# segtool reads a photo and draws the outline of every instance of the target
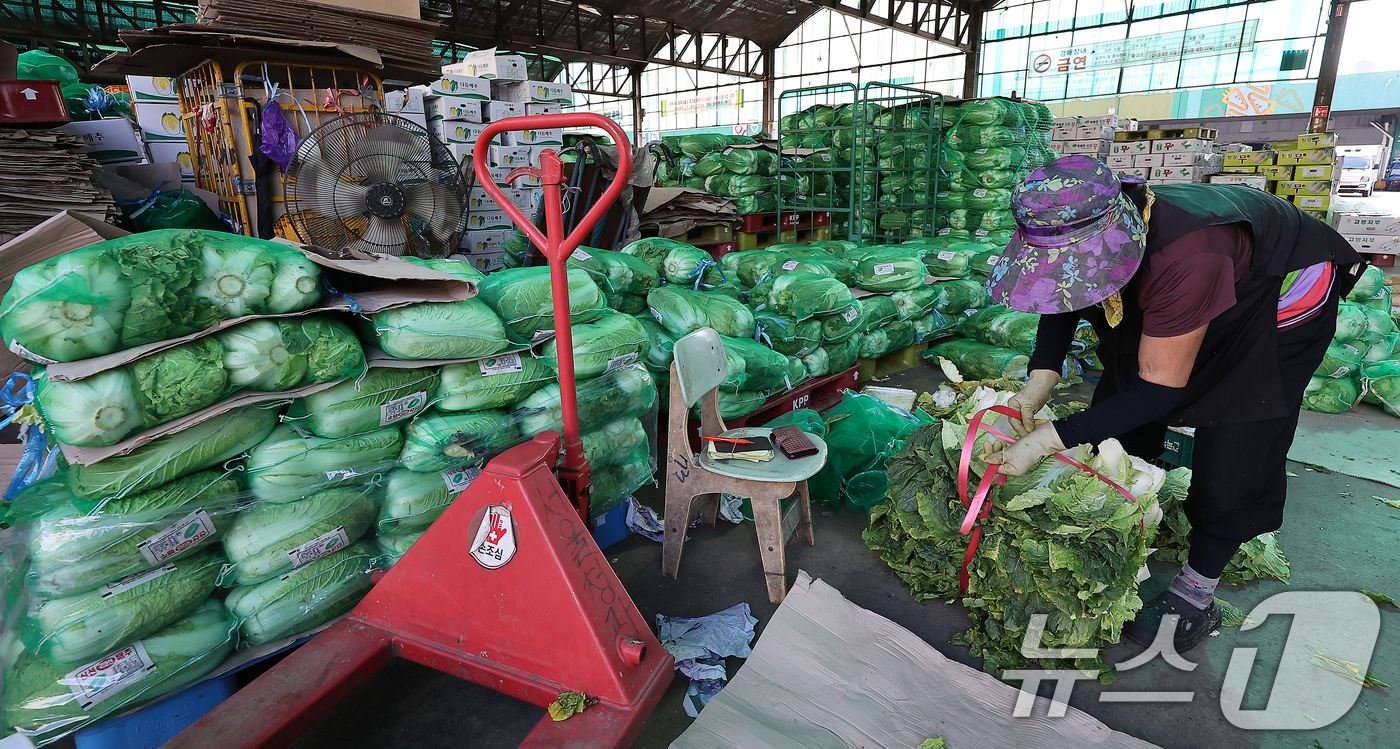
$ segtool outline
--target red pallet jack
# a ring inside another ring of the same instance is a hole
[[[559,358],[563,418],[563,461],[557,481],[553,470],[562,450],[560,435],[549,431],[498,456],[377,584],[357,608],[167,743],[166,748],[285,747],[393,657],[410,660],[545,707],[567,690],[599,701],[565,722],[543,717],[521,747],[596,749],[630,746],[672,679],[673,659],[660,645],[594,541],[586,523],[590,471],[580,441],[572,357]],[[551,270],[557,346],[572,352],[565,260],[618,196],[632,171],[629,139],[614,122],[597,114],[577,113],[508,119],[487,125],[477,142],[473,163],[481,185],[546,254]],[[561,164],[553,149],[542,153],[541,167],[516,170],[542,177],[547,229],[543,235],[493,182],[486,167],[488,144],[500,132],[584,126],[603,127],[619,146],[619,169],[613,183],[565,240],[560,196]]]

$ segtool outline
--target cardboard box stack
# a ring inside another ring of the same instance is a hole
[[[1118,132],[1109,147],[1107,162],[1120,176],[1132,176],[1144,179],[1153,184],[1204,182],[1208,176],[1221,170],[1221,157],[1214,152],[1215,130],[1201,127]]]
[[[1367,258],[1374,264],[1385,267],[1392,267],[1395,262],[1395,256],[1400,253],[1400,216],[1346,212],[1335,213],[1337,231],[1360,253],[1371,256]]]
[[[1061,155],[1083,154],[1107,160],[1111,146],[1117,133],[1135,130],[1138,122],[1113,114],[1099,116],[1056,118],[1051,131],[1051,150]]]
[[[1223,173],[1209,178],[1212,183],[1243,184],[1272,193],[1286,199],[1320,219],[1326,221],[1339,185],[1340,169],[1337,165],[1336,136],[1333,132],[1320,134],[1303,134],[1292,140],[1273,143],[1268,150],[1246,151],[1223,154]]]
[[[419,95],[427,129],[461,161],[472,159],[477,140],[488,123],[509,118],[557,114],[574,100],[569,84],[528,80],[527,63],[523,56],[497,54],[493,48],[468,54],[461,62],[443,66],[443,77],[426,87],[412,90]],[[563,131],[554,127],[503,133],[489,143],[488,161],[492,177],[514,204],[532,216],[542,196],[538,178],[525,176],[508,181],[507,176],[518,167],[537,166],[543,149],[563,147]],[[513,221],[479,186],[470,193],[467,231],[459,249],[483,272],[501,267],[500,260],[513,229]]]

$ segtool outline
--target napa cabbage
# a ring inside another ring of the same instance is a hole
[[[232,568],[233,581],[238,585],[253,585],[276,577],[296,567],[289,553],[299,549],[303,552],[298,558],[308,564],[320,555],[341,549],[363,536],[375,518],[375,503],[365,488],[329,488],[296,502],[259,504],[239,514],[225,536],[223,544]]]
[[[353,608],[372,587],[371,573],[376,555],[370,542],[363,541],[320,558],[285,575],[255,585],[241,586],[231,590],[224,602],[229,612],[238,621],[243,641],[250,645],[259,645],[311,629]]]
[[[303,425],[316,435],[325,438],[341,438],[372,431],[398,423],[419,413],[425,408],[439,387],[439,371],[434,368],[403,369],[387,367],[373,367],[362,377],[342,382],[328,389],[302,397],[293,403],[286,420]],[[475,363],[443,367],[476,367]]]
[[[249,451],[246,469],[250,493],[258,500],[270,503],[285,503],[294,502],[320,489],[380,471],[396,460],[404,444],[402,429],[396,425],[351,437],[330,439],[303,435],[292,426],[284,424],[277,427],[260,443]]]

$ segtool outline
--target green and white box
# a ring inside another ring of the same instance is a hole
[[[502,134],[507,145],[526,147],[547,146],[563,146],[563,130],[556,128],[551,129],[529,130],[509,131]]]
[[[1133,155],[1149,153],[1153,151],[1153,141],[1126,141],[1120,142],[1116,141],[1109,144],[1109,155]]]
[[[498,81],[495,86],[495,99],[525,104],[530,103],[559,104],[564,105],[573,103],[572,87],[563,83],[536,81]]]
[[[488,79],[527,81],[527,62],[523,56],[515,55],[497,55],[495,47],[468,53],[461,62],[443,66],[444,73]]]
[[[133,104],[137,123],[147,141],[187,141],[179,102],[149,102]]]
[[[178,93],[177,84],[174,78],[158,76],[127,76],[126,80],[132,102],[152,101],[157,102],[171,102],[178,101]]]
[[[511,102],[491,101],[482,105],[482,111],[483,119],[488,122],[493,122],[523,115],[523,105]]]
[[[426,100],[427,116],[429,121],[455,121],[475,123],[482,123],[482,100],[467,97],[438,95],[430,97]]]
[[[1345,235],[1359,235],[1363,234],[1387,236],[1400,236],[1400,216],[1380,214],[1369,214],[1353,212],[1340,212],[1336,214],[1338,220],[1337,231]]]
[[[1175,153],[1209,151],[1212,142],[1195,138],[1187,138],[1183,139],[1167,139],[1150,141],[1153,153]]]
[[[488,156],[490,165],[510,169],[514,169],[531,165],[535,163],[533,149],[529,147],[503,146],[492,145]]]
[[[510,218],[503,210],[495,209],[491,210],[471,210],[467,217],[467,230],[472,231],[499,230],[511,230],[514,225]]]
[[[177,163],[180,167],[182,179],[194,179],[193,165],[187,143],[183,141],[151,141],[148,146],[152,163]]]
[[[527,103],[525,106],[525,112],[526,116],[546,115],[558,114],[562,112],[562,107],[558,104]]]
[[[429,89],[430,95],[463,97],[485,101],[490,99],[490,85],[488,80],[479,77],[452,75],[444,75],[443,77],[431,83]]]

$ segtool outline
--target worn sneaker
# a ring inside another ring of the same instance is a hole
[[[1125,624],[1122,633],[1128,639],[1144,647],[1150,647],[1156,639],[1164,616],[1174,614],[1179,617],[1173,639],[1174,648],[1177,653],[1184,653],[1193,649],[1222,626],[1222,617],[1218,605],[1213,601],[1206,610],[1199,609],[1171,590],[1167,590],[1147,604],[1138,612],[1135,619]]]

